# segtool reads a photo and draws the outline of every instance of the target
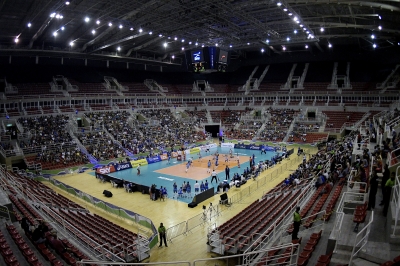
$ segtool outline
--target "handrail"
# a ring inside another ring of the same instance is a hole
[[[349,263],[349,265],[352,265],[352,261],[354,257],[358,254],[367,243],[373,221],[374,215],[374,211],[372,211],[371,214],[369,223],[356,235],[355,240],[352,251]],[[365,231],[365,235],[361,238],[359,242],[357,242],[357,240]],[[363,244],[359,247],[358,248],[357,246],[362,243]],[[356,250],[357,247],[357,251]]]
[[[393,214],[392,217],[395,217],[395,223],[393,229],[391,236],[395,237],[395,233],[398,222],[399,219],[398,219],[400,204],[400,173],[399,175],[400,166],[398,166],[395,171],[396,175],[395,184],[393,188],[393,192],[392,201],[394,202],[396,213],[395,211],[395,216]]]

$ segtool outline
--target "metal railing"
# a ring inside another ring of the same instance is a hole
[[[399,165],[396,169],[395,174],[396,175],[395,180],[395,184],[393,187],[393,192],[392,201],[395,207],[395,215],[392,215],[392,218],[393,216],[395,220],[394,223],[393,231],[391,235],[391,236],[395,236],[396,229],[399,222],[398,219],[399,221],[400,202],[400,175],[399,173],[400,167]]]
[[[360,205],[365,203],[365,202],[368,198],[368,193],[363,193],[345,192],[342,196],[336,211],[336,218],[334,226],[332,230],[333,236],[336,241],[335,245],[334,252],[337,250],[338,240],[340,239],[343,221],[344,216],[345,214],[345,210],[351,210],[352,213],[355,208],[356,207],[353,207],[345,206],[349,203],[358,204]]]
[[[367,225],[356,235],[355,240],[352,251],[349,263],[348,265],[352,265],[352,261],[367,243],[368,241],[368,239],[374,218],[374,211],[372,211],[370,217],[370,219]]]

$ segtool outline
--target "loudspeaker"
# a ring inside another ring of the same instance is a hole
[[[193,202],[189,203],[188,206],[189,208],[193,208],[197,206],[197,203]]]
[[[223,193],[225,194],[221,194],[220,197],[221,201],[224,201],[228,199],[227,193]]]
[[[112,197],[113,196],[112,192],[108,191],[109,190],[104,190],[103,193],[106,197]]]

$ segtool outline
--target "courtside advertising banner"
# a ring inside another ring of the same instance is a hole
[[[161,157],[159,156],[154,156],[146,158],[148,164],[152,164],[153,163],[159,162],[161,161]]]
[[[148,163],[146,159],[139,159],[141,160],[131,161],[130,162],[133,168],[136,168],[139,164],[142,165],[147,165]]]
[[[235,144],[231,143],[221,143],[221,148],[234,148],[235,146]]]
[[[132,166],[129,162],[127,163],[118,164],[114,165],[115,170],[118,171],[119,171],[132,168]]]
[[[160,155],[161,160],[167,160],[168,158],[168,154],[164,153],[165,154]]]
[[[104,166],[100,168],[98,168],[96,169],[96,173],[101,174],[108,174],[116,171],[113,165],[108,165],[110,166]]]
[[[214,143],[210,144],[204,145],[200,147],[201,151],[205,151],[213,148],[217,148],[217,144]]]

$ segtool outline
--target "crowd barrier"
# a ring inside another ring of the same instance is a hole
[[[269,182],[273,181],[274,180],[281,174],[292,166],[300,163],[304,160],[302,156],[297,156],[293,159],[287,160],[282,161],[287,163],[281,164],[276,164],[274,167],[273,171],[271,173],[265,174],[261,173],[259,177],[257,177],[256,181],[252,184],[239,192],[233,195],[229,198],[229,203],[231,204],[239,202],[251,194],[255,191],[264,186]],[[305,150],[306,153],[310,151],[306,150]]]
[[[211,208],[211,207],[204,209],[203,208],[203,213],[201,213],[190,218],[189,219],[171,227],[167,228],[166,233],[166,237],[168,241],[172,242],[172,238],[173,239],[181,235],[186,235],[186,234],[202,224],[208,222],[212,222],[213,219],[220,214],[220,210],[219,205],[218,205]]]
[[[126,209],[121,208],[110,203],[105,202],[97,198],[83,192],[77,189],[67,185],[61,182],[50,177],[41,177],[42,181],[47,181],[51,183],[57,187],[93,205],[109,213],[116,215],[117,217],[131,221],[145,228],[150,232],[151,236],[147,238],[149,242],[150,249],[158,243],[158,238],[157,229],[152,221],[148,218],[139,214]]]

